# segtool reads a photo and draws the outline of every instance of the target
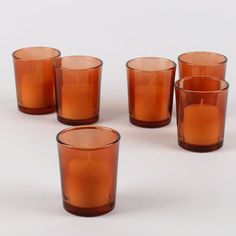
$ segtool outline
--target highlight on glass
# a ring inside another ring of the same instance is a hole
[[[17,50],[13,52],[13,59],[15,71],[15,76],[16,88],[17,96],[18,108],[21,112],[32,114],[45,114],[49,113],[54,112],[56,108],[55,94],[54,79],[55,81],[52,60],[60,56],[60,51],[56,49],[52,48],[44,47],[29,47]]]
[[[175,62],[168,59],[156,57],[143,57],[137,58],[131,60],[126,63],[127,70],[128,84],[129,108],[129,112],[130,122],[134,124],[134,125],[151,128],[165,126],[171,122],[172,107],[173,99],[173,93],[175,74],[176,66]]]
[[[100,90],[102,67],[103,62],[99,59],[94,57],[86,56],[68,56],[64,57],[58,58],[53,61],[56,75],[56,85],[57,107],[57,120],[65,124],[72,125],[81,125],[90,124],[96,122],[99,118]]]
[[[198,51],[194,52],[190,52],[182,54],[178,57],[179,73],[179,78],[182,79],[188,77],[214,77],[217,79],[224,80],[226,71],[227,60],[226,56],[223,55],[218,53],[213,52],[201,51]]]
[[[175,81],[176,101],[177,119],[178,133],[178,142],[180,146],[190,151],[203,152],[207,152],[216,150],[222,147],[224,139],[225,117],[226,115],[227,99],[229,85],[226,81],[208,77],[209,78],[199,77],[193,77]]]
[[[118,157],[120,134],[111,128],[98,126],[80,126],[78,127],[68,128],[58,133],[57,138],[59,154],[61,177],[61,182],[64,208],[70,213],[83,216],[95,216],[107,213],[113,209],[115,205],[116,195],[117,172],[118,162]]]

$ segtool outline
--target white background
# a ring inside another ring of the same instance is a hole
[[[1,0],[0,7],[0,169],[0,235],[44,236],[49,235],[67,236],[98,235],[178,235],[183,236],[236,235],[236,126],[235,122],[236,60],[236,5],[234,0],[200,0],[196,1],[186,0],[147,0],[143,1],[119,0],[114,1],[110,0],[48,0],[43,1],[9,0],[5,1]],[[122,134],[120,150],[117,201],[116,209],[107,215],[94,218],[86,218],[74,216],[66,212],[62,208],[57,150],[55,137],[58,131],[66,127],[56,121],[56,115],[31,116],[18,112],[16,105],[15,86],[11,54],[13,50],[27,46],[49,46],[59,48],[63,55],[85,54],[100,57],[104,62],[102,83],[101,118],[97,124],[113,127]],[[161,56],[175,60],[180,53],[195,50],[216,51],[225,55],[229,58],[226,79],[230,84],[230,91],[225,141],[224,147],[220,151],[204,154],[192,153],[179,148],[177,144],[175,110],[171,125],[158,129],[146,129],[133,126],[128,121],[126,75],[125,61],[138,56]]]

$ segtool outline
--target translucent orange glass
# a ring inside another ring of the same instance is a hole
[[[214,52],[206,52],[202,51],[204,52],[193,52],[185,53],[181,55],[178,57],[179,69],[179,78],[182,79],[188,77],[215,77],[213,78],[224,80],[225,78],[227,59],[225,56]]]
[[[129,110],[130,122],[137,126],[148,127],[150,128],[155,127],[160,127],[169,124],[171,120],[174,80],[175,76],[176,64],[172,61],[167,59],[155,57],[145,57],[141,58],[138,58],[131,60],[126,63],[127,69],[128,84],[129,104]]]
[[[178,130],[178,141],[180,146],[191,151],[204,152],[213,151],[222,147],[224,138],[225,116],[226,112],[228,89],[229,85],[226,81],[207,77],[195,77],[191,78],[188,78],[176,81],[175,85],[176,97],[177,120]]]
[[[30,47],[17,50],[13,53],[13,57],[15,72],[16,89],[17,95],[18,106],[19,110],[25,113],[34,114],[45,114],[50,113],[55,111],[55,100],[54,75],[52,63],[52,59],[56,58],[60,56],[60,51],[56,49],[52,48],[42,47]]]
[[[106,213],[112,210],[115,205],[117,176],[118,154],[120,136],[118,132],[110,128],[94,126],[82,126],[62,130],[57,136],[60,164],[62,186],[63,202],[64,208],[71,213],[83,216],[94,216]]]
[[[96,122],[99,118],[100,92],[101,77],[102,67],[102,61],[98,58],[86,56],[69,56],[55,59],[53,63],[55,68],[56,76],[56,85],[57,107],[57,117],[60,122],[71,125],[79,125],[88,124]]]

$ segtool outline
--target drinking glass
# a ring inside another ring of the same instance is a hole
[[[45,114],[49,113],[54,112],[56,108],[54,80],[55,80],[54,75],[52,60],[60,56],[60,51],[56,49],[52,48],[44,47],[29,47],[17,50],[13,52],[13,59],[15,71],[15,76],[16,88],[17,96],[18,108],[21,112],[32,114]]]
[[[202,152],[214,151],[222,147],[224,138],[225,116],[226,112],[228,89],[229,85],[226,81],[208,77],[192,77],[190,78],[186,78],[175,82],[176,100],[178,135],[178,142],[180,146],[191,151]]]
[[[116,192],[118,157],[120,134],[113,129],[99,126],[80,126],[78,127],[68,128],[58,133],[57,138],[59,154],[61,177],[61,182],[64,208],[71,213],[83,216],[94,216],[106,213],[112,210],[115,206]]]
[[[99,59],[94,57],[86,56],[68,56],[64,57],[58,58],[53,61],[56,75],[56,86],[57,108],[57,120],[65,124],[72,125],[83,125],[92,123],[96,122],[99,118],[100,90],[102,67],[103,62]]]
[[[156,57],[143,57],[130,60],[126,63],[127,69],[128,85],[129,107],[129,112],[130,122],[134,124],[134,125],[151,128],[164,126],[170,123],[171,119],[173,96],[173,91],[175,75],[176,66],[175,62],[168,59]]]

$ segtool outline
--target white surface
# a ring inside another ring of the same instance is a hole
[[[156,0],[134,1],[123,0],[115,1],[50,0],[44,1],[9,0],[1,2],[0,11],[0,110],[1,143],[0,186],[0,235],[22,235],[27,236],[48,235],[69,236],[77,235],[173,235],[190,236],[195,235],[236,236],[235,220],[236,214],[236,131],[235,117],[236,61],[235,1],[199,0],[160,1]],[[55,136],[58,131],[66,127],[56,121],[56,115],[32,116],[18,112],[16,107],[15,88],[11,54],[14,49],[36,45],[52,46],[60,49],[63,55],[82,54],[97,56],[104,60],[102,88],[101,120],[96,124],[110,126],[118,130],[122,136],[120,150],[117,201],[117,205],[114,211],[104,216],[93,218],[76,217],[65,212],[62,208],[57,150]],[[129,59],[139,56],[161,56],[176,60],[180,52],[202,50],[216,51],[225,54],[229,59],[226,79],[230,82],[230,91],[225,142],[224,146],[220,151],[204,154],[192,153],[179,148],[177,142],[175,120],[175,115],[170,126],[159,129],[146,129],[133,126],[128,122],[126,77],[125,62]]]

